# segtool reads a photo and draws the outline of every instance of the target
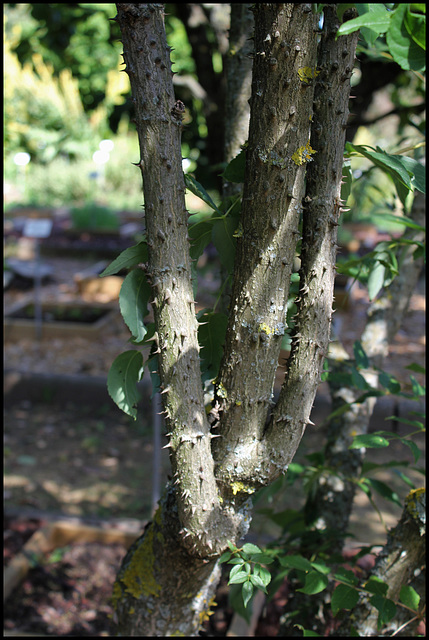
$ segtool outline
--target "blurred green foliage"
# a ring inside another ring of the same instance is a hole
[[[102,230],[117,230],[119,227],[119,218],[115,211],[109,208],[91,203],[81,207],[75,207],[71,209],[70,214],[73,225],[74,228],[80,230],[89,230],[93,229]]]
[[[5,138],[5,180],[22,191],[22,201],[43,205],[59,206],[96,200],[120,208],[138,208],[143,200],[139,173],[131,163],[139,160],[138,144],[134,126],[130,124],[133,114],[128,75],[120,72],[122,66],[120,30],[113,18],[116,14],[115,5],[94,3],[50,4],[11,3],[4,5],[5,65]],[[220,80],[223,71],[228,6],[166,4],[165,24],[175,76],[175,93],[186,105],[182,143],[182,156],[187,159],[187,168],[209,191],[219,189],[218,174],[222,171],[214,147],[222,144],[222,119],[210,120],[214,113],[222,114],[223,106]],[[362,124],[357,131],[357,144],[379,145],[389,151],[417,143],[423,139],[425,121],[417,107],[424,99],[424,79],[418,74],[400,70],[394,81],[384,89],[383,103],[365,115],[365,120],[375,120],[371,127]],[[361,180],[354,180],[349,201],[351,212],[344,214],[343,221],[373,218],[373,214],[397,208],[395,193],[388,178],[376,169],[372,169],[365,158],[352,159],[352,170],[355,178],[362,174]],[[97,168],[91,159],[100,141],[107,138],[113,140],[115,146],[104,169],[104,179],[93,179]],[[382,37],[371,47],[362,40],[359,57],[375,64],[381,60],[384,66],[393,66],[386,59]],[[32,162],[25,168],[16,168],[12,158],[19,151],[29,152]],[[396,110],[400,122],[386,128],[386,120],[376,121],[380,112]],[[362,85],[361,60],[357,59],[352,85],[358,89]],[[417,111],[409,110],[415,104]]]

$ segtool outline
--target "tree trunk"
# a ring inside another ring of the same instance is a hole
[[[369,577],[377,577],[388,585],[387,598],[398,602],[402,586],[412,584],[420,577],[425,566],[426,544],[425,538],[426,528],[426,499],[425,488],[411,491],[407,498],[400,522],[389,532],[387,542],[380,553]],[[343,623],[334,635],[350,636],[350,628],[353,627],[359,636],[379,636],[381,631],[377,629],[378,611],[371,603],[369,594],[365,593],[361,595],[360,601],[353,611],[352,615],[347,615]],[[393,618],[392,622],[382,626],[382,635],[391,635],[398,630],[400,625],[416,617],[410,611],[401,609],[405,615]],[[419,580],[418,593],[422,596],[419,605],[419,610],[423,613],[425,605],[425,581]],[[403,630],[406,636],[411,636],[411,628],[407,625]]]
[[[240,153],[242,147],[248,139],[250,112],[249,100],[251,93],[254,21],[250,4],[241,4],[231,3],[231,17],[229,50],[225,60],[226,92],[224,126],[225,133],[224,148],[224,161],[229,162]],[[222,294],[217,307],[218,311],[227,314],[230,305],[231,285],[231,278],[225,266],[221,264],[220,275],[223,285]],[[243,184],[230,182],[223,180],[222,195],[226,211],[234,199],[241,194]]]
[[[368,433],[369,424],[376,402],[376,397],[370,397],[357,404],[357,400],[362,394],[362,390],[345,386],[341,381],[355,363],[336,341],[331,347],[330,372],[337,375],[328,381],[332,400],[332,411],[343,408],[345,404],[350,404],[347,410],[331,419],[328,428],[327,441],[324,453],[326,466],[331,469],[320,476],[306,502],[305,511],[307,524],[324,531],[323,538],[325,545],[329,540],[330,550],[338,553],[343,547],[345,535],[348,529],[356,488],[356,480],[360,475],[366,452],[362,449],[348,449],[354,437]],[[365,328],[361,337],[362,346],[373,365],[382,368],[390,345],[396,333],[404,321],[412,293],[415,289],[423,266],[423,257],[416,260],[413,255],[416,245],[408,244],[398,252],[399,273],[387,290],[369,308]],[[325,625],[323,607],[329,608],[330,599],[325,591],[317,595],[309,596],[297,592],[287,605],[282,626],[282,633],[289,634],[293,633],[288,615],[294,613],[293,624],[299,623],[305,626],[310,617],[313,621],[312,629],[321,633]],[[425,226],[425,196],[416,191],[410,217],[421,226]],[[379,376],[373,367],[360,372],[371,386],[377,388]],[[404,233],[406,241],[424,241],[424,232],[408,228]],[[362,607],[352,612],[356,623],[364,625],[364,619],[360,619],[361,615],[367,616],[368,610]],[[298,609],[301,616],[295,616]],[[374,623],[374,612],[371,618]]]
[[[255,55],[252,84],[251,115],[242,214],[243,235],[238,241],[230,317],[213,408],[218,424],[210,424],[205,411],[198,353],[197,324],[193,299],[180,145],[182,103],[174,101],[169,55],[163,23],[163,4],[118,4],[118,21],[122,32],[125,60],[135,103],[143,179],[148,252],[147,277],[152,286],[159,368],[173,474],[153,521],[127,554],[114,587],[114,601],[121,635],[196,635],[210,607],[219,572],[216,561],[230,541],[237,544],[250,527],[250,495],[283,473],[292,459],[308,422],[329,338],[344,133],[354,46],[350,47],[335,66],[324,59],[320,71],[319,101],[314,106],[314,120],[329,118],[324,139],[309,139],[317,74],[317,16],[307,4],[255,4]],[[302,208],[306,169],[313,155],[318,160],[309,183],[304,222],[301,296],[290,364],[277,406],[273,406],[273,385],[285,322],[290,278]],[[334,25],[328,35],[334,43]]]
[[[325,463],[336,471],[319,479],[317,489],[308,501],[306,509],[319,529],[327,528],[336,534],[332,542],[337,550],[347,530],[357,484],[348,478],[359,478],[365,452],[361,449],[348,449],[355,435],[366,435],[376,401],[376,397],[370,397],[359,403],[355,403],[362,391],[355,388],[348,388],[341,383],[340,378],[354,362],[342,349],[342,356],[330,363],[331,371],[340,374],[329,383],[333,404],[333,411],[350,402],[350,407],[343,413],[330,421],[325,452]],[[416,245],[408,244],[398,252],[399,273],[389,287],[369,308],[365,328],[361,337],[361,343],[372,364],[382,370],[389,347],[406,316],[411,296],[416,287],[423,265],[423,257],[416,260],[413,255]],[[421,226],[425,226],[425,198],[423,194],[416,191],[410,217]],[[408,228],[404,234],[404,240],[411,242],[424,240],[424,232]],[[374,368],[360,372],[373,387],[378,386],[378,375]],[[341,351],[337,345],[337,352]]]

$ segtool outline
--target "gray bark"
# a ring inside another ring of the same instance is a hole
[[[251,5],[246,3],[241,4],[231,3],[231,19],[229,48],[226,58],[225,68],[226,76],[225,127],[225,138],[224,145],[226,162],[232,160],[240,151],[242,145],[246,142],[248,135],[250,112],[249,100],[251,93],[252,67],[252,60],[254,48],[252,39],[254,26],[253,14],[250,9]],[[224,187],[224,195],[233,195],[230,193],[225,193]]]
[[[319,480],[318,487],[306,508],[319,529],[327,528],[336,533],[336,538],[332,543],[338,550],[338,545],[342,545],[341,537],[346,533],[352,508],[357,484],[352,480],[359,477],[365,454],[362,450],[348,449],[355,435],[365,435],[368,431],[369,424],[377,398],[371,397],[359,403],[355,402],[362,393],[359,389],[345,387],[338,378],[329,382],[334,411],[350,402],[350,407],[341,415],[332,419],[329,425],[325,457],[326,464],[335,470],[335,474],[327,474]],[[411,244],[404,246],[398,253],[399,273],[388,288],[369,308],[365,327],[361,337],[361,343],[373,366],[382,368],[389,349],[396,333],[405,320],[411,296],[416,287],[423,265],[423,257],[416,260],[413,255],[417,245]],[[425,198],[422,193],[416,192],[410,216],[420,226],[425,227]],[[334,372],[345,372],[355,362],[337,345],[337,360],[331,360],[330,368]],[[424,241],[424,232],[408,228],[404,233],[404,239],[411,241]],[[377,387],[378,377],[374,367],[360,372],[373,387]]]
[[[239,154],[248,137],[250,114],[249,100],[251,93],[252,63],[254,47],[253,42],[254,20],[251,5],[246,3],[241,4],[231,3],[229,50],[225,58],[225,73],[226,81],[224,138],[224,159],[226,164]],[[224,286],[217,310],[227,314],[230,303],[231,285],[231,279],[226,268],[221,265],[220,274]],[[242,184],[224,181],[222,187],[222,197],[228,207],[227,198],[238,197],[242,190]]]
[[[197,324],[192,293],[180,145],[181,104],[175,104],[169,56],[163,24],[163,4],[118,4],[118,21],[122,32],[125,60],[135,103],[141,157],[149,260],[146,271],[153,288],[159,364],[173,476],[151,525],[127,554],[115,584],[114,597],[121,635],[195,635],[210,606],[218,575],[217,558],[227,547],[227,540],[237,543],[247,530],[250,522],[250,494],[283,473],[292,459],[309,418],[329,337],[339,193],[349,77],[346,66],[353,67],[354,49],[341,58],[340,68],[323,66],[320,106],[315,105],[316,117],[325,117],[323,102],[330,93],[342,117],[329,119],[325,144],[312,143],[324,177],[313,179],[314,188],[327,196],[321,199],[310,189],[308,193],[309,213],[305,210],[301,297],[290,367],[277,406],[273,406],[272,391],[285,322],[290,277],[297,239],[307,164],[313,152],[309,144],[317,59],[317,17],[308,4],[256,4],[255,9],[255,56],[253,73],[250,128],[242,214],[243,235],[238,244],[230,319],[213,410],[218,416],[217,433],[213,433],[205,411],[198,356]]]
[[[410,585],[416,587],[421,597],[419,604],[420,618],[424,617],[425,599],[425,581],[419,578],[425,570],[426,542],[425,538],[426,530],[426,498],[425,489],[419,489],[409,493],[401,518],[396,527],[389,532],[387,541],[379,555],[370,576],[379,578],[385,582],[388,586],[386,597],[398,603],[402,585]],[[382,627],[382,631],[377,629],[378,611],[372,606],[369,595],[364,593],[351,615],[347,615],[343,623],[334,635],[348,636],[352,626],[359,636],[367,637],[383,635],[391,635],[407,622],[413,620],[416,624],[420,621],[413,613],[398,606],[401,613],[390,622]],[[417,625],[413,627],[408,625],[403,627],[403,635],[410,636]]]

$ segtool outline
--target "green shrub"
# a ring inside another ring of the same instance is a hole
[[[73,225],[76,229],[94,229],[115,230],[119,228],[119,219],[116,213],[110,209],[93,203],[89,203],[82,207],[76,207],[72,209],[70,213]]]

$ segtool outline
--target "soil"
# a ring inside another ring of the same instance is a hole
[[[109,600],[111,596],[113,583],[126,549],[122,544],[101,545],[97,543],[76,543],[43,555],[34,559],[33,565],[19,587],[15,589],[5,603],[4,612],[4,629],[9,632],[38,634],[60,636],[108,636],[115,635],[114,625],[111,617],[113,612]],[[4,553],[6,564],[20,548],[20,543],[24,543],[32,533],[45,523],[40,520],[10,519],[6,517]]]
[[[11,557],[41,522],[44,513],[109,519],[130,517],[144,522],[151,517],[152,499],[148,489],[152,484],[154,455],[152,408],[149,404],[140,411],[136,422],[117,410],[112,402],[84,403],[75,398],[59,403],[52,402],[48,392],[36,401],[24,399],[5,408],[5,506],[21,512],[21,517],[15,516],[5,522],[5,539],[7,560]],[[51,635],[112,635],[110,599],[111,587],[125,550],[116,545],[105,548],[98,544],[79,545],[66,549],[61,559],[52,555],[40,561],[6,603],[5,624],[7,629]],[[38,343],[31,339],[5,344],[5,366],[7,370],[37,374],[106,377],[113,358],[129,348],[129,333],[118,313],[99,342],[80,338]],[[404,368],[414,362],[424,366],[424,282],[412,299],[407,319],[393,343],[386,369],[404,383],[409,381],[409,373]],[[80,299],[73,275],[94,263],[91,258],[43,258],[53,269],[56,281],[43,285],[43,302]],[[368,302],[358,286],[352,292],[348,309],[340,309],[333,317],[349,353],[363,326]],[[386,530],[364,495],[358,495],[351,522],[357,538],[368,544],[384,542]],[[209,621],[206,635],[225,635],[234,613],[227,603],[227,589],[225,579],[220,585],[217,598],[218,606]],[[411,451],[395,442],[388,450],[369,450],[369,460],[401,459],[413,463]],[[319,450],[323,429],[308,428],[295,460],[305,462],[305,455]],[[256,540],[276,535],[279,530],[256,512],[252,527]],[[376,505],[381,509],[387,528],[397,522],[401,509],[376,497]],[[26,291],[10,289],[4,293],[5,310],[30,294]],[[279,615],[267,608],[267,628],[257,630],[257,635],[274,635]],[[388,478],[402,501],[409,489],[398,476]],[[296,509],[303,496],[300,488],[274,507],[286,506],[291,499]],[[169,472],[168,455],[164,449],[160,474],[161,487]],[[421,474],[406,471],[416,485],[421,484]],[[399,435],[410,433],[410,427],[395,424]],[[274,605],[280,610],[285,596],[281,591]],[[392,428],[379,417],[374,428]],[[321,425],[323,415],[311,416],[316,425]],[[105,293],[101,299],[95,297],[94,302],[111,302]],[[417,441],[424,457],[424,436]],[[320,397],[326,399],[326,388],[321,384]],[[209,297],[202,306],[211,306]],[[386,481],[386,477],[378,474],[377,479]],[[33,512],[37,515],[29,519],[28,512]]]

